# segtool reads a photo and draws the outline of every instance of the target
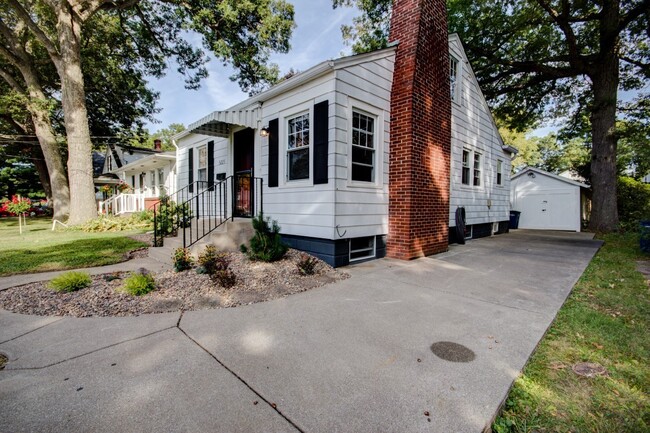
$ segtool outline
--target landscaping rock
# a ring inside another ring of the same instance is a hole
[[[290,249],[284,259],[273,263],[253,262],[240,252],[227,253],[230,263],[229,268],[236,277],[236,284],[228,289],[221,286],[207,274],[198,274],[195,269],[179,272],[168,271],[152,275],[157,287],[155,291],[138,297],[119,291],[129,273],[121,272],[92,276],[92,285],[82,290],[66,293],[57,293],[47,288],[47,282],[33,283],[11,288],[0,292],[0,308],[17,313],[43,315],[86,317],[93,316],[125,316],[186,310],[232,307],[271,300],[301,292],[349,277],[346,273],[336,270],[319,260],[313,275],[301,275],[296,265],[302,253]],[[147,274],[149,270],[140,267],[135,273]]]

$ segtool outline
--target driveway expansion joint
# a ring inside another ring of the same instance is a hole
[[[70,357],[50,364],[44,366],[34,367],[12,368],[5,368],[6,371],[17,371],[40,370],[55,366],[66,362],[84,357],[101,351],[107,349],[126,343],[149,337],[150,336],[169,330],[174,329],[174,326],[170,326],[150,333],[129,339],[121,341],[105,346],[92,350],[88,352]]]
[[[63,317],[46,324],[29,331],[12,338],[0,342],[0,345],[17,339],[44,328],[48,326],[58,322],[64,319]]]
[[[277,413],[299,432],[302,433],[306,433],[299,426],[286,415],[284,414],[278,409],[276,404],[271,402],[261,394],[240,376],[227,366],[206,348],[188,334],[179,326],[177,326],[178,330],[197,346],[205,352],[226,370],[257,396],[269,406],[273,410]],[[179,322],[180,324],[180,317]]]

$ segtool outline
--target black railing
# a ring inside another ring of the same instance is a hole
[[[153,206],[154,218],[154,246],[163,246],[165,237],[175,237],[182,231],[183,247],[189,247],[215,230],[229,220],[234,220],[235,217],[252,217],[262,212],[262,196],[263,182],[261,178],[252,177],[250,171],[244,171],[217,182],[211,185],[207,182],[197,181],[167,196],[162,196],[158,202]]]
[[[179,228],[185,227],[188,223],[188,219],[182,215],[186,214],[191,217],[191,214],[182,211],[182,206],[177,203],[185,203],[199,191],[208,187],[210,184],[206,181],[196,181],[188,185],[169,195],[161,195],[158,202],[155,203],[152,209],[154,214],[154,238],[153,245],[156,247],[163,246],[165,237],[176,236]]]

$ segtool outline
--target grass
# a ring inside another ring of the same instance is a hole
[[[650,362],[650,291],[643,275],[636,270],[636,261],[650,259],[639,250],[638,236],[634,234],[611,234],[603,237],[605,244],[591,262],[525,368],[521,377],[516,380],[503,409],[493,425],[494,432],[604,432],[650,432]],[[570,367],[577,362],[593,362],[601,364],[608,372],[607,376],[592,378],[577,376]]]
[[[23,235],[19,234],[17,218],[1,218],[0,223],[0,276],[25,273],[70,269],[113,264],[123,261],[123,253],[147,245],[125,236],[139,232],[103,233],[89,233],[78,231],[51,231],[51,219],[27,219],[27,227],[23,227]]]

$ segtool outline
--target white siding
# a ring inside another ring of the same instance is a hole
[[[334,126],[335,122],[334,115],[335,98],[334,91],[334,73],[330,72],[297,88],[264,102],[262,107],[263,125],[268,125],[270,120],[279,119],[278,168],[278,187],[268,188],[268,138],[261,139],[261,148],[259,154],[259,171],[256,169],[256,176],[261,176],[264,182],[263,201],[265,215],[277,220],[283,234],[329,239],[333,239],[334,215],[334,186],[331,180],[327,184],[313,185],[313,178],[313,109],[314,104],[327,100],[329,104],[329,133],[328,178],[333,178],[335,157],[332,142],[335,135]],[[287,181],[285,167],[287,143],[286,123],[289,117],[308,111],[310,115],[310,144],[310,178],[305,181]]]
[[[469,225],[508,220],[510,207],[510,179],[511,163],[510,154],[502,150],[502,141],[491,114],[469,64],[458,38],[453,34],[450,38],[450,52],[459,62],[461,75],[457,83],[460,87],[457,101],[452,101],[451,146],[451,172],[449,226],[455,227],[455,212],[458,207],[466,207],[466,223]],[[481,187],[462,185],[461,173],[463,148],[482,154]],[[502,185],[497,185],[497,160],[502,160]]]
[[[334,145],[336,152],[334,179],[336,188],[335,229],[335,240],[342,237],[351,238],[388,234],[388,190],[390,98],[394,63],[394,53],[390,52],[377,59],[337,70],[335,125],[336,131]],[[376,119],[375,128],[375,178],[373,183],[355,182],[351,181],[351,143],[352,113],[353,109],[372,115]]]

